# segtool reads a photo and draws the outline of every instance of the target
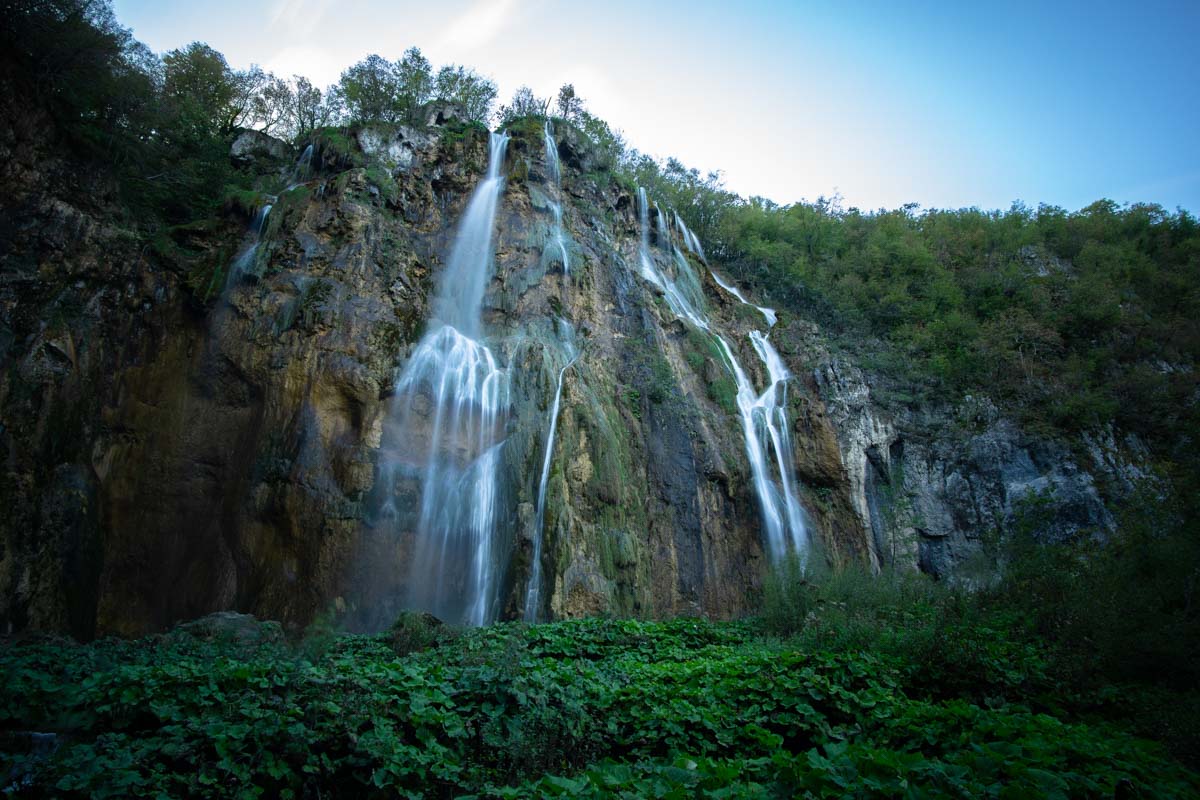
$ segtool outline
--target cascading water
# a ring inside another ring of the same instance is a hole
[[[543,140],[545,149],[547,168],[553,182],[557,185],[561,180],[561,166],[556,143],[554,139],[550,121],[546,119],[543,132]]]
[[[447,266],[434,301],[429,327],[398,378],[379,470],[389,495],[383,511],[395,513],[394,488],[399,477],[421,479],[420,511],[416,526],[409,598],[410,606],[428,611],[445,620],[480,625],[496,619],[502,556],[497,551],[498,468],[503,440],[503,418],[508,406],[508,378],[482,340],[481,304],[492,270],[495,215],[505,181],[500,173],[508,135],[491,134],[488,172],[475,190],[460,221]]]
[[[552,183],[556,199],[548,201],[554,218],[554,240],[558,248],[563,268],[564,275],[569,275],[570,270],[569,255],[564,236],[562,221],[563,216],[561,182],[561,166],[557,146],[554,139],[550,121],[546,120],[544,128],[544,142],[547,170]]]
[[[639,252],[642,276],[660,289],[673,313],[705,331],[709,330],[709,324],[696,302],[688,297],[680,288],[676,281],[665,275],[657,268],[651,255],[649,240],[648,204],[644,188],[639,188],[640,246]],[[682,258],[685,269],[680,270],[681,275],[690,274],[690,268],[686,267],[686,259],[676,249],[677,257]]]
[[[307,181],[311,175],[312,165],[312,160],[314,153],[314,146],[310,143],[305,148],[295,164],[289,185],[285,191],[289,191]]]
[[[702,246],[698,238],[686,225],[677,211],[674,215],[675,222],[685,246],[690,251],[695,254],[706,264],[708,263]]]
[[[251,234],[251,239],[235,259],[226,278],[226,287],[237,280],[247,272],[253,268],[262,236],[266,226],[268,216],[272,208],[272,204],[265,204],[257,210],[250,226]]]
[[[656,202],[655,204],[656,216],[655,220],[657,245],[664,248],[671,244],[670,227],[663,212]]]
[[[551,409],[537,499],[530,580],[528,584],[524,609],[524,620],[531,622],[537,621],[541,604],[543,573],[541,561],[543,546],[547,486],[549,477],[565,373],[576,361],[578,354],[572,341],[573,333],[568,322],[559,319],[559,338],[563,342],[566,362],[558,372],[556,389]]]
[[[756,351],[768,369],[770,384],[761,395],[757,394],[727,342],[720,335],[716,337],[728,361],[738,387],[737,402],[744,429],[747,454],[762,512],[768,548],[771,556],[777,561],[791,552],[797,553],[803,562],[807,551],[807,533],[791,467],[794,459],[786,414],[786,380],[790,377],[777,353],[761,333],[753,331],[750,336]],[[772,479],[768,451],[773,452],[778,485]]]
[[[757,306],[749,302],[735,286],[727,282],[714,270],[710,269],[710,273],[718,285],[724,290],[731,294],[742,303],[746,305],[750,305],[759,311],[766,319],[769,327],[773,327],[777,322],[778,318],[776,312],[770,308]]]
[[[759,311],[766,319],[769,327],[773,327],[778,321],[777,314],[773,309],[754,305],[747,300],[737,287],[727,282],[710,267],[710,273],[718,285],[745,305],[750,305]],[[679,214],[675,211],[674,216],[677,229],[686,248],[698,257],[707,265],[707,259],[699,239],[687,226]]]
[[[773,560],[778,561],[790,552],[797,554],[803,563],[807,555],[808,539],[803,510],[799,502],[792,466],[794,459],[786,413],[786,385],[790,376],[782,360],[765,335],[757,331],[749,333],[752,345],[768,372],[770,384],[762,394],[757,394],[728,341],[711,329],[702,307],[702,297],[697,294],[690,299],[678,284],[700,288],[689,263],[680,249],[672,245],[677,274],[675,280],[665,277],[655,264],[649,245],[649,206],[644,188],[638,188],[641,275],[662,290],[672,313],[714,336],[727,360],[738,387],[737,402],[743,425],[746,450],[764,522],[767,548]],[[676,216],[676,223],[686,247],[701,256],[699,241]],[[668,244],[670,236],[664,236],[665,222],[660,209],[657,214],[659,243]],[[749,305],[740,292],[718,279],[721,286]],[[758,308],[773,326],[775,316],[773,310]],[[771,469],[771,453],[775,469]]]

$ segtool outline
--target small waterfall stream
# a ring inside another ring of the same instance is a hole
[[[289,184],[284,191],[289,191],[301,185],[310,179],[312,171],[312,161],[314,153],[314,146],[310,143],[304,148],[293,169]]]
[[[668,305],[677,316],[690,322],[702,330],[709,331],[709,323],[696,304],[682,291],[676,281],[665,275],[657,268],[652,257],[649,242],[649,212],[646,195],[644,188],[639,188],[639,207],[641,240],[639,253],[642,277],[654,284],[662,291]],[[662,215],[658,212],[658,224],[661,233]],[[680,272],[680,276],[690,273],[689,268]],[[677,251],[677,258],[684,258]]]
[[[774,309],[754,305],[745,298],[736,286],[727,282],[714,270],[710,269],[710,273],[718,285],[724,290],[731,294],[743,304],[752,306],[760,312],[765,318],[769,327],[774,327],[778,320],[777,315]]]
[[[754,307],[766,318],[769,327],[774,327],[778,320],[776,312],[770,308],[757,306],[749,302],[736,286],[724,280],[716,271],[709,267],[709,271],[717,284],[724,290],[732,295],[742,303]],[[707,266],[709,264],[699,239],[686,225],[679,214],[675,211],[674,216],[677,229],[685,247],[699,258]]]
[[[530,579],[527,588],[524,610],[524,619],[529,622],[536,622],[540,612],[543,579],[542,558],[547,488],[551,465],[565,373],[577,361],[578,353],[573,343],[573,332],[567,321],[559,319],[559,339],[563,342],[567,362],[558,371],[555,393],[548,422],[548,429],[537,496]]]
[[[656,233],[660,247],[672,249],[677,275],[672,280],[656,267],[649,241],[649,204],[644,187],[638,190],[641,275],[662,291],[668,305],[676,316],[713,335],[722,350],[738,388],[737,403],[743,426],[746,450],[763,519],[767,548],[773,560],[778,561],[790,553],[796,553],[803,561],[807,556],[808,538],[803,510],[799,501],[793,467],[794,459],[786,410],[786,388],[790,375],[777,352],[763,333],[754,330],[749,334],[754,350],[766,368],[770,383],[763,393],[757,393],[728,342],[711,328],[703,310],[699,284],[689,263],[679,247],[671,244],[670,227],[656,203]],[[675,213],[675,223],[685,247],[703,259],[703,251],[698,240]],[[748,305],[741,293],[712,274],[720,286]],[[775,311],[756,306],[772,326],[775,322]]]
[[[420,476],[422,485],[410,584],[410,606],[428,611],[447,621],[481,625],[496,619],[503,554],[496,552],[498,497],[497,472],[503,440],[504,417],[508,407],[508,377],[482,339],[481,304],[492,270],[495,215],[504,184],[500,171],[509,137],[492,133],[487,174],[477,186],[460,221],[450,256],[435,298],[427,330],[399,376],[388,424],[393,447],[381,455],[380,478],[393,486],[398,477]]]
[[[687,249],[695,254],[707,265],[707,259],[698,237],[687,227],[678,212],[674,212],[674,217],[676,225],[684,244]]]
[[[548,201],[554,220],[554,240],[559,251],[564,275],[569,275],[570,271],[569,254],[565,239],[562,222],[563,218],[561,179],[561,166],[557,146],[554,139],[550,121],[546,120],[543,133],[547,169],[553,188],[554,199]]]
[[[226,278],[226,289],[254,267],[255,262],[263,233],[265,229],[268,217],[273,206],[269,203],[259,208],[256,212],[250,226],[251,238],[233,262]]]

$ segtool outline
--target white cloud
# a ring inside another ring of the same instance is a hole
[[[272,29],[281,29],[291,36],[307,36],[313,33],[333,4],[333,0],[274,0],[270,12],[268,27]]]
[[[439,44],[444,47],[458,49],[467,49],[479,47],[491,41],[511,21],[517,5],[517,0],[478,0],[469,9],[456,19],[452,21],[445,31]]]
[[[322,88],[337,82],[342,70],[348,66],[341,58],[323,48],[311,46],[292,46],[283,49],[273,55],[262,67],[280,77],[289,78],[293,75],[301,75],[306,77],[315,85]]]

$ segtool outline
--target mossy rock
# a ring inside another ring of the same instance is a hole
[[[325,127],[313,132],[313,168],[329,172],[336,172],[365,166],[366,160],[350,128],[334,127]]]
[[[523,117],[517,118],[508,122],[504,129],[512,138],[536,138],[540,143],[547,117],[539,115],[530,115]]]
[[[234,214],[248,220],[253,218],[259,209],[271,202],[270,196],[254,189],[231,186],[227,186],[223,197],[222,206],[226,213]]]
[[[484,124],[474,121],[466,123],[454,121],[442,126],[441,140],[444,144],[452,146],[460,144],[465,144],[486,139],[490,132]]]

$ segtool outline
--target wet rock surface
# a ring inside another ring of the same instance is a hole
[[[147,248],[101,208],[36,190],[38,171],[53,168],[20,151],[21,135],[10,133],[0,263],[0,447],[4,517],[0,524],[0,623],[6,631],[45,628],[88,638],[106,633],[139,634],[218,611],[245,612],[295,628],[330,610],[359,629],[386,629],[406,604],[420,475],[397,485],[393,513],[383,514],[378,465],[395,379],[421,337],[459,216],[487,161],[487,133],[459,121],[451,109],[432,109],[426,126],[368,128],[340,142],[315,141],[311,174],[276,197],[247,272],[226,280],[228,265],[249,240],[245,220],[232,215],[170,234],[169,247]],[[579,358],[565,373],[555,447],[547,484],[543,553],[546,616],[738,614],[750,608],[767,563],[740,420],[721,388],[727,369],[638,273],[638,213],[628,190],[605,174],[581,134],[568,128],[555,134],[562,165],[562,229],[571,259],[569,275],[554,256],[541,127],[514,131],[503,172],[508,178],[497,219],[495,270],[482,304],[487,343],[511,374],[510,405],[503,421],[502,617],[521,617],[549,409],[565,357],[557,320],[573,328]],[[1032,440],[998,418],[966,440],[919,439],[907,433],[908,422],[877,409],[866,375],[842,363],[811,369],[820,332],[798,319],[770,333],[793,375],[787,390],[798,481],[820,558],[897,563],[948,576],[978,550],[979,531],[1014,518],[1026,497],[1054,496],[1057,537],[1112,525],[1094,477],[1061,447]],[[732,344],[760,392],[767,382],[747,336],[763,319],[731,297],[695,262],[712,322]],[[279,147],[243,133],[232,156],[248,168],[278,171]],[[1120,481],[1136,472],[1112,437],[1094,443]]]

